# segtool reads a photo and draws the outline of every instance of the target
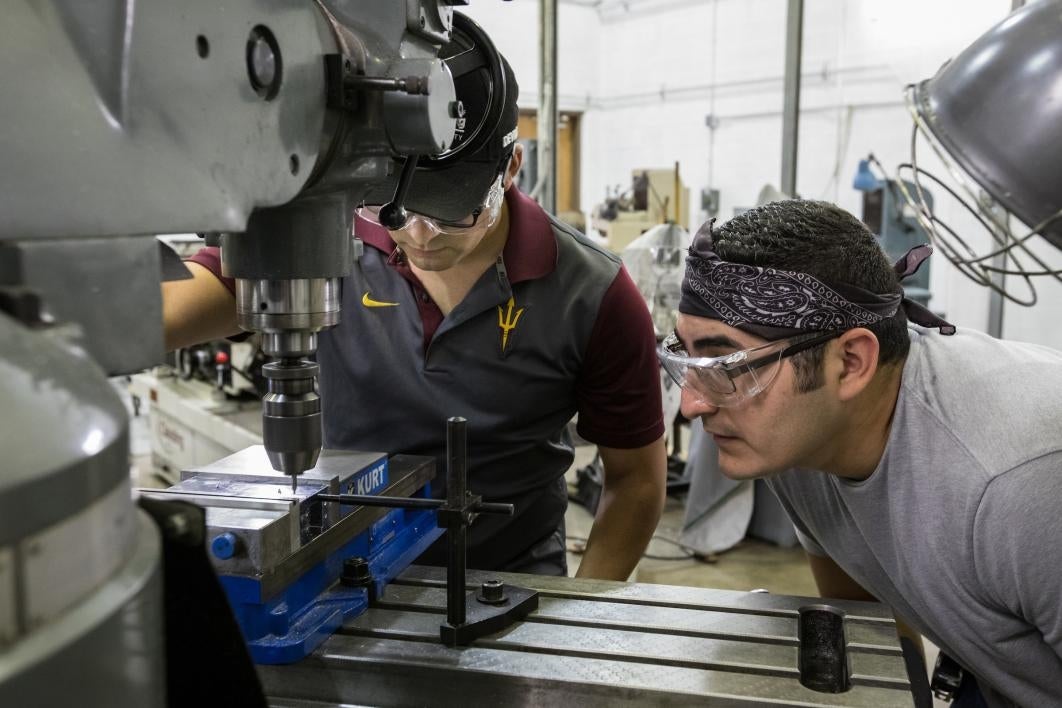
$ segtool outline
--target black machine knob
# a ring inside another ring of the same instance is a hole
[[[499,580],[488,580],[482,583],[480,591],[477,595],[477,600],[483,603],[498,605],[506,603],[508,600],[504,583]]]
[[[341,584],[348,587],[367,587],[373,583],[373,577],[367,560],[362,557],[352,557],[344,560],[342,572],[340,579]]]

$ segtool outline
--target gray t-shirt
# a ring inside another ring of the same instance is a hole
[[[962,328],[953,337],[911,326],[911,346],[885,452],[872,476],[855,483],[816,470],[792,469],[767,481],[794,522],[808,552],[831,557],[853,578],[977,676],[991,705],[1062,705],[1062,353],[1039,346],[1002,341]]]

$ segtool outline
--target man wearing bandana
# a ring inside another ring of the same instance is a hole
[[[898,618],[931,639],[965,672],[954,705],[1059,705],[1062,694],[1062,353],[1039,346],[997,340],[979,332],[954,327],[903,296],[900,279],[913,273],[931,249],[919,246],[891,267],[870,231],[847,212],[824,202],[795,200],[772,203],[739,215],[716,230],[710,222],[698,232],[689,254],[676,332],[659,350],[660,361],[683,388],[682,411],[691,420],[698,417],[718,447],[720,468],[732,479],[765,478],[793,521],[823,597],[879,600],[891,605]]]

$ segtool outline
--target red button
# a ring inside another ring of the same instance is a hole
[[[218,350],[215,355],[215,363],[219,365],[223,365],[229,363],[229,357],[228,353],[222,350]]]

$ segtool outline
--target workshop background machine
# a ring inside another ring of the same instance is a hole
[[[153,474],[171,484],[180,481],[181,471],[205,465],[251,446],[262,444],[261,397],[266,393],[266,383],[261,371],[267,360],[254,334],[249,342],[232,343],[221,341],[179,349],[167,355],[167,363],[131,376],[128,385],[135,413],[147,417],[151,453],[151,467]]]
[[[895,262],[912,248],[930,242],[931,238],[923,226],[918,216],[905,199],[904,193],[913,194],[920,188],[912,182],[898,182],[892,179],[875,177],[869,166],[872,162],[877,164],[877,160],[872,156],[859,162],[859,168],[853,182],[853,188],[863,192],[862,220],[878,239],[890,262]],[[927,262],[904,282],[905,295],[924,306],[928,306],[931,295],[929,287],[932,263]],[[933,198],[930,189],[921,188],[921,197],[925,209],[933,210]]]
[[[689,231],[688,215],[689,190],[682,182],[679,175],[679,166],[677,162],[673,169],[636,169],[632,171],[631,186],[625,190],[619,187],[592,211],[591,227],[607,240],[609,248],[619,254],[633,241],[653,227],[668,222],[674,223]]]
[[[180,348],[166,354],[165,362],[129,377],[128,389],[134,414],[143,418],[148,424],[152,475],[171,484],[180,482],[181,471],[205,465],[251,446],[262,444],[263,424],[261,412],[261,399],[269,388],[262,368],[269,360],[261,345],[261,334],[251,333],[237,341],[217,340]],[[159,237],[182,258],[190,258],[203,247],[203,239],[194,234],[174,234]]]

